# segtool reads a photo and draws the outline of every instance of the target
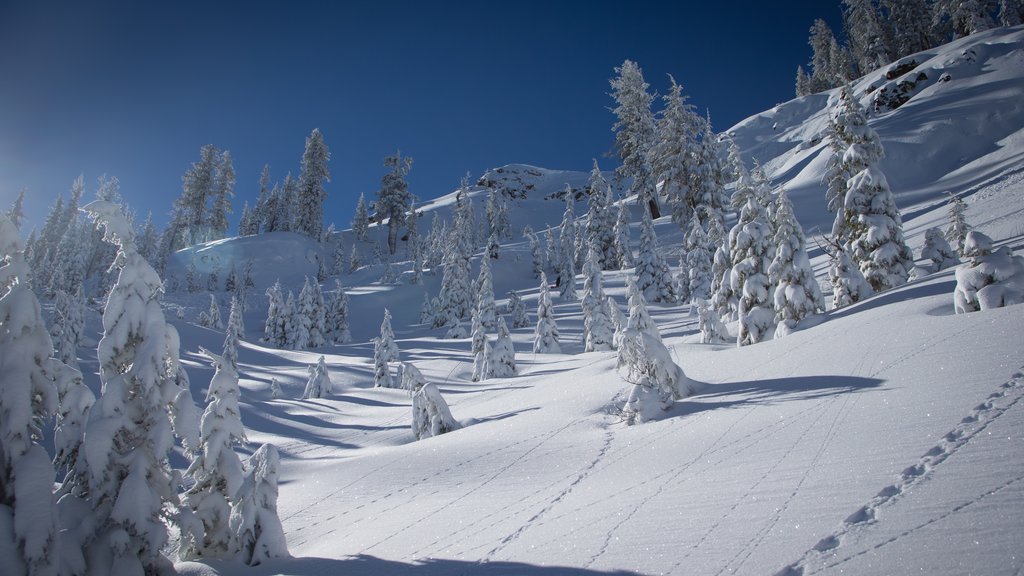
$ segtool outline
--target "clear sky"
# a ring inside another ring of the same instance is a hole
[[[298,171],[305,138],[314,127],[322,130],[332,155],[325,220],[347,228],[360,191],[371,198],[379,186],[384,156],[398,149],[416,160],[409,178],[411,191],[425,200],[451,191],[468,170],[474,178],[490,167],[519,162],[559,169],[588,170],[595,156],[607,170],[618,162],[605,156],[614,144],[608,81],[625,58],[639,62],[652,89],[664,94],[671,73],[700,110],[710,109],[716,131],[792,97],[796,66],[809,60],[808,29],[817,16],[839,29],[839,0],[669,2],[545,1],[490,2],[364,1],[199,2],[0,0],[0,208],[6,210],[21,188],[28,188],[30,222],[39,225],[57,194],[66,195],[75,176],[85,174],[88,200],[101,173],[119,177],[124,197],[141,218],[151,210],[161,226],[181,188],[181,176],[207,142],[231,151],[237,175],[234,222],[245,200],[255,200],[261,167],[267,162],[275,181]]]

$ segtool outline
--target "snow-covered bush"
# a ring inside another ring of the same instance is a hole
[[[253,566],[261,564],[265,560],[289,556],[287,545],[283,530],[277,511],[279,457],[277,449],[273,445],[263,444],[244,464],[245,475],[243,483],[239,490],[231,512],[230,525],[239,549],[238,558],[247,564]]]
[[[960,264],[960,260],[957,254],[949,244],[939,227],[933,227],[925,231],[925,243],[922,249],[921,258],[933,261],[932,271],[939,271]]]
[[[332,391],[332,385],[326,368],[324,356],[320,356],[317,363],[308,367],[309,377],[301,399],[313,399],[326,397]]]
[[[432,437],[458,429],[462,426],[453,417],[447,404],[434,384],[426,383],[420,387],[413,396],[412,407],[412,430],[416,440]]]
[[[840,246],[835,246],[830,255],[829,277],[833,292],[833,309],[849,305],[859,301],[872,295],[873,291],[858,267],[854,265],[847,252]]]
[[[701,299],[694,300],[697,309],[702,343],[723,343],[729,340],[730,338],[727,328],[721,319],[716,309],[708,301]]]
[[[993,251],[991,238],[975,229],[967,233],[964,245],[964,255],[971,260],[956,270],[957,283],[954,294],[954,307],[957,314],[1007,306],[1024,302],[1024,257],[1014,255],[1008,245]]]

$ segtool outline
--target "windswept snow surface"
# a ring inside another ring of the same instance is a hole
[[[589,575],[612,574],[1022,574],[1024,560],[1024,305],[959,315],[953,314],[954,269],[943,270],[854,305],[806,319],[787,337],[744,347],[700,344],[696,316],[685,306],[650,306],[668,349],[700,389],[654,422],[628,427],[615,414],[629,386],[615,371],[615,352],[583,353],[580,303],[554,300],[564,354],[531,354],[532,327],[513,330],[520,376],[473,383],[469,340],[442,340],[443,332],[416,325],[424,289],[435,295],[441,277],[428,275],[426,286],[376,284],[381,269],[369,266],[341,280],[352,289],[354,343],[304,352],[271,350],[256,343],[262,324],[261,304],[249,308],[249,337],[239,347],[242,420],[252,447],[273,442],[281,455],[279,511],[292,556],[252,568],[229,562],[183,563],[177,569],[186,574],[430,575],[482,574]],[[970,223],[1001,244],[1024,250],[1024,29],[1019,27],[980,34],[928,52],[917,61],[931,80],[900,108],[871,117],[889,154],[884,169],[896,193],[910,244],[918,255],[927,228],[945,224],[944,190],[965,195]],[[820,177],[825,158],[822,144],[807,144],[824,126],[824,104],[834,93],[794,99],[731,129],[746,154],[765,161],[775,184],[787,186],[805,228],[830,229]],[[372,343],[385,303],[391,311],[402,362],[411,362],[438,388],[463,428],[437,437],[413,441],[411,399],[405,390],[372,388]],[[532,311],[538,295],[526,244],[518,236],[492,265],[497,296],[517,288]],[[565,186],[565,174],[522,166],[539,182],[514,217],[539,229],[557,222],[564,205],[542,197]],[[308,366],[323,353],[335,391],[325,399],[299,400]],[[219,346],[222,334],[177,321],[185,350]],[[195,397],[201,398],[211,374],[195,354],[185,354]],[[603,286],[622,306],[627,272],[607,272]],[[661,246],[679,246],[679,230],[665,217],[656,223]],[[817,249],[810,254],[821,282],[826,261]],[[288,399],[271,399],[270,379],[278,379]],[[857,83],[858,92],[884,75],[884,70]],[[423,205],[444,210],[451,197]],[[298,275],[311,273],[303,256]],[[168,297],[189,304],[189,294]]]

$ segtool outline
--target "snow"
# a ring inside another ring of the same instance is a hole
[[[653,304],[647,309],[665,345],[653,353],[681,390],[665,411],[663,394],[644,403],[649,387],[624,380],[612,351],[585,352],[581,304],[557,298],[549,304],[559,343],[534,354],[535,320],[541,291],[522,226],[541,231],[560,222],[564,209],[561,190],[584,191],[590,174],[511,164],[488,173],[468,192],[480,214],[490,184],[515,191],[508,201],[513,237],[490,264],[495,294],[519,294],[532,322],[510,331],[517,373],[472,382],[473,355],[465,332],[444,338],[447,329],[419,323],[420,303],[440,290],[441,274],[424,274],[424,284],[380,285],[383,263],[374,263],[372,249],[384,230],[372,224],[367,241],[338,233],[369,264],[341,278],[350,297],[351,342],[290,351],[244,339],[238,343],[239,409],[249,443],[237,450],[246,454],[269,442],[246,467],[252,496],[232,519],[237,535],[266,520],[263,541],[249,540],[251,568],[230,560],[178,563],[182,574],[359,574],[444,576],[458,574],[890,574],[894,572],[1016,574],[1024,568],[1024,451],[1024,336],[1024,304],[954,314],[956,280],[970,264],[926,274],[900,286],[804,319],[784,337],[745,346],[701,342],[701,321],[736,334],[737,323],[685,305]],[[968,222],[1005,255],[1024,246],[1024,27],[988,31],[914,57],[930,79],[900,108],[873,113],[868,120],[887,150],[879,168],[891,186],[910,247],[919,254],[928,229],[946,226],[947,190],[965,199]],[[727,130],[746,159],[759,158],[774,186],[785,185],[807,239],[809,261],[819,283],[827,286],[828,257],[815,236],[832,229],[821,179],[830,150],[819,138],[837,90],[784,102]],[[298,290],[332,251],[299,234],[277,232],[210,243],[177,253],[167,272],[182,285],[189,262],[206,273],[257,258],[245,313],[248,326],[262,326],[267,312],[266,289],[279,279],[285,292]],[[213,373],[195,350],[220,345],[224,334],[194,325],[209,296],[168,289],[165,306],[185,310],[184,319],[170,321],[181,335],[182,359],[197,398]],[[373,343],[386,305],[404,364],[400,389],[373,387]],[[620,317],[632,269],[603,272],[602,287]],[[90,464],[109,451],[113,430],[92,427],[83,446]],[[683,239],[678,226],[667,216],[654,221],[660,247],[673,254]],[[298,399],[322,356],[324,397]],[[880,85],[886,67],[852,85],[862,104],[873,110],[868,86]],[[417,206],[451,220],[455,193]],[[95,389],[97,363],[79,350],[86,382]],[[634,224],[624,230],[639,239],[639,208],[622,204]],[[621,415],[630,398],[641,417],[630,427]],[[13,531],[11,511],[0,506],[0,534]],[[397,272],[407,275],[412,262],[395,261]],[[260,511],[276,509],[280,524]]]

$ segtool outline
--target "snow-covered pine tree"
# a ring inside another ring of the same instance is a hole
[[[302,157],[300,174],[296,188],[294,230],[315,239],[320,239],[323,228],[323,206],[327,196],[323,182],[330,182],[330,173],[327,165],[330,159],[330,153],[319,130],[315,128],[306,140],[305,149]]]
[[[431,383],[425,383],[413,394],[412,409],[412,430],[416,440],[420,440],[456,430],[462,427],[458,421],[454,419],[447,404],[435,385]]]
[[[322,291],[319,283],[315,280],[310,280],[308,286],[308,295],[302,298],[304,311],[309,321],[310,326],[308,347],[315,348],[320,347],[326,344],[326,307]]]
[[[627,279],[627,290],[629,294],[630,313],[627,326],[623,333],[618,351],[618,368],[626,368],[625,380],[633,385],[622,410],[624,419],[630,425],[655,419],[677,400],[693,394],[695,387],[694,383],[686,377],[683,371],[672,359],[670,353],[661,340],[660,333],[647,312],[642,293],[633,280]]]
[[[798,65],[795,82],[795,90],[794,92],[796,97],[802,97],[811,94],[811,88],[810,77],[804,70],[803,65]]]
[[[670,74],[670,91],[663,96],[664,106],[655,131],[656,136],[651,152],[651,165],[655,175],[655,181],[661,183],[661,194],[665,196],[670,206],[672,221],[685,231],[696,205],[695,191],[692,186],[695,181],[696,164],[700,159],[698,153],[697,135],[702,122],[691,104],[686,103],[688,98],[682,94],[682,88]]]
[[[540,289],[538,298],[537,321],[535,331],[535,337],[533,349],[534,353],[561,353],[559,342],[559,332],[555,321],[550,293],[546,275],[542,271],[540,279]]]
[[[560,289],[560,297],[566,301],[574,301],[578,299],[575,287],[576,266],[575,239],[574,193],[571,187],[566,184],[565,195],[565,202],[566,206],[560,228],[559,241],[559,259],[561,266],[558,272],[558,285]]]
[[[659,248],[650,212],[642,208],[641,231],[640,242],[636,260],[635,274],[639,288],[647,301],[672,303],[676,301],[676,296],[669,268]]]
[[[553,228],[549,227],[545,232],[545,237],[544,244],[547,263],[550,269],[558,274],[562,267],[561,258],[561,252],[559,248],[559,243],[555,240]]]
[[[765,215],[766,210],[756,197],[751,197],[741,212],[738,222],[729,233],[730,260],[734,263],[730,274],[731,290],[737,296],[739,325],[736,345],[743,346],[760,342],[766,337],[774,322],[774,316],[768,271],[771,261],[770,251],[772,247],[771,231]]]
[[[201,147],[199,162],[193,163],[182,178],[183,184],[182,194],[175,202],[175,208],[181,214],[184,234],[180,239],[187,245],[193,245],[207,240],[209,236],[208,225],[208,203],[214,193],[219,152],[211,143]],[[176,243],[171,250],[176,250],[184,246]]]
[[[875,70],[887,64],[893,60],[892,49],[890,45],[890,38],[883,23],[883,17],[875,3],[871,0],[842,0],[844,5],[843,20],[852,54],[861,74],[865,74]]]
[[[618,269],[618,262],[615,250],[615,241],[614,230],[616,219],[616,212],[612,212],[612,203],[611,188],[601,172],[596,159],[594,159],[588,185],[589,191],[589,202],[585,228],[588,245],[596,243],[600,251],[600,263],[602,270]]]
[[[4,550],[3,559],[4,571],[13,574],[56,574],[58,565],[58,521],[53,492],[54,468],[46,451],[40,443],[43,439],[41,426],[58,408],[58,391],[53,381],[57,362],[53,358],[53,345],[42,318],[40,305],[30,286],[29,270],[17,227],[8,216],[0,213],[0,417],[0,550]]]
[[[602,286],[602,277],[600,260],[601,252],[598,244],[592,243],[583,269],[584,283],[583,289],[584,293],[581,303],[584,318],[583,325],[584,348],[586,352],[612,350],[614,330],[606,308],[606,298]]]
[[[965,255],[969,260],[967,264],[958,268],[956,274],[957,283],[954,293],[954,309],[957,314],[990,309],[1017,304],[1024,303],[1024,257],[1014,255],[1010,247],[1006,246],[993,250],[992,239],[977,230],[972,230],[967,235],[965,242]]]
[[[438,309],[440,314],[447,319],[449,309],[457,320],[466,318],[471,314],[475,301],[475,297],[470,281],[470,259],[472,255],[472,210],[471,201],[468,197],[468,180],[464,179],[456,200],[455,221],[450,231],[450,236],[445,246],[444,261],[444,272],[438,298],[441,305]]]
[[[152,267],[141,258],[135,247],[132,228],[118,205],[99,199],[83,207],[105,230],[103,238],[119,247],[115,262],[119,275],[107,298],[103,316],[104,334],[97,347],[103,393],[92,408],[85,433],[84,460],[87,467],[86,484],[61,501],[68,513],[62,517],[79,519],[86,530],[76,526],[62,526],[64,533],[82,535],[83,541],[63,546],[62,555],[78,574],[83,572],[88,557],[92,573],[127,574],[154,573],[170,569],[169,561],[162,555],[169,528],[166,509],[179,506],[176,477],[167,461],[177,435],[189,451],[197,448],[195,410],[179,360],[179,342],[176,330],[165,321],[160,304],[162,282]]]
[[[948,209],[947,213],[948,217],[948,222],[945,234],[945,238],[956,250],[959,255],[964,256],[964,244],[967,234],[971,228],[966,219],[967,206],[963,199],[959,196],[949,192]]]
[[[932,36],[930,27],[931,17],[927,0],[879,0],[879,5],[885,12],[883,22],[888,24],[888,31],[893,58],[897,58],[925,50],[934,46],[934,40]]]
[[[488,238],[486,250],[487,256],[490,259],[498,259],[500,255],[500,244],[496,233],[491,233]]]
[[[522,299],[515,290],[510,290],[507,305],[506,313],[510,316],[513,329],[523,328],[529,326],[529,321],[525,304]]]
[[[496,308],[491,271],[488,258],[481,258],[479,274],[476,283],[476,291],[477,297],[475,309],[479,316],[479,320],[484,328],[492,328],[495,326],[496,314]]]
[[[810,72],[806,87],[807,94],[817,93],[831,88],[846,80],[848,73],[843,73],[841,77],[837,77],[837,72],[841,71],[842,67],[838,62],[844,58],[839,52],[839,46],[831,29],[823,19],[816,19],[810,30],[808,43],[812,49],[812,57],[809,67]]]
[[[385,158],[384,166],[391,170],[382,177],[381,187],[378,191],[375,206],[378,221],[383,223],[386,219],[388,223],[388,251],[391,256],[396,253],[399,228],[406,223],[406,214],[411,210],[414,199],[408,188],[406,178],[412,166],[413,161],[411,157],[402,157],[401,152],[397,151],[394,155],[390,155]]]
[[[785,189],[781,189],[776,198],[774,215],[776,231],[774,241],[776,248],[774,257],[768,269],[771,285],[775,287],[773,297],[776,326],[775,337],[778,338],[789,334],[804,317],[824,310],[824,299],[810,264],[806,249],[806,240],[802,228],[797,220]]]
[[[1008,27],[1012,26],[1016,26],[1024,23],[1024,0],[1000,0],[999,5],[999,19],[1000,25]]]
[[[241,300],[234,296],[232,299],[224,343],[224,347],[222,356],[229,361],[233,369],[237,370],[237,344],[239,340],[244,339],[245,333]]]
[[[210,294],[210,304],[208,310],[204,313],[200,313],[200,325],[207,328],[219,330],[225,329],[224,327],[216,297],[214,294]]]
[[[621,270],[634,266],[634,259],[630,243],[630,219],[629,210],[625,202],[621,202],[619,205],[615,224],[613,229],[614,239],[614,247],[616,255],[617,264],[617,268]]]
[[[282,324],[281,333],[284,339],[284,344],[283,348],[291,350],[297,350],[303,348],[308,341],[308,328],[305,326],[300,317],[298,303],[292,290],[289,290],[280,316]]]
[[[425,291],[423,301],[421,307],[419,320],[420,324],[428,325],[432,325],[434,319],[436,314],[433,306],[431,297],[429,293]]]
[[[715,250],[712,265],[712,282],[710,292],[710,303],[720,318],[732,320],[736,318],[736,314],[738,310],[738,298],[732,288],[732,263],[728,242],[728,238],[724,238]]]
[[[218,158],[211,196],[212,204],[207,228],[209,229],[209,240],[218,240],[226,237],[229,226],[228,214],[232,213],[231,199],[234,195],[234,187],[236,178],[230,152],[226,150],[220,153]]]
[[[284,322],[282,315],[284,310],[285,304],[284,299],[279,281],[277,281],[265,292],[268,299],[268,308],[267,315],[264,326],[264,336],[262,341],[274,347],[283,347],[285,344],[285,335],[282,330]]]
[[[80,284],[74,295],[69,295],[61,289],[57,291],[54,302],[54,325],[51,334],[56,341],[57,358],[62,362],[73,367],[78,367],[77,350],[82,340],[84,328],[85,298]]]
[[[332,386],[326,366],[325,361],[325,357],[321,355],[316,364],[308,366],[309,377],[301,399],[310,399],[323,398],[332,392]]]
[[[392,317],[389,310],[385,307],[382,323],[380,327],[380,335],[387,362],[399,362],[399,349],[397,345],[391,323]]]
[[[541,246],[541,242],[532,228],[527,225],[523,231],[523,236],[528,240],[531,256],[531,260],[534,276],[538,277],[541,271],[543,271],[547,265],[546,252]]]
[[[351,223],[352,230],[356,237],[356,239],[365,241],[368,237],[369,217],[364,194],[361,192],[357,203],[354,217]],[[352,249],[355,250],[355,245]]]
[[[877,133],[866,124],[848,126],[849,131],[854,134],[854,141],[844,155],[842,162],[856,170],[847,183],[844,211],[848,220],[851,255],[858,264],[866,279],[875,291],[882,291],[905,283],[914,264],[912,252],[904,240],[901,216],[885,177],[879,166],[883,151]]]
[[[517,371],[515,360],[515,351],[509,330],[503,317],[498,318],[497,338],[490,355],[488,365],[490,377],[499,378],[503,378],[515,376]]]
[[[701,139],[697,149],[698,159],[693,173],[694,181],[692,185],[695,207],[694,211],[705,230],[710,230],[714,227],[723,228],[730,199],[725,189],[725,185],[730,176],[731,166],[723,160],[723,144],[713,130],[709,113],[700,122]],[[730,155],[733,148],[737,148],[734,142],[729,141]],[[738,158],[738,148],[736,152]]]
[[[855,303],[873,294],[873,290],[858,267],[853,263],[845,249],[835,242],[830,249],[830,260],[829,277],[833,294],[833,309],[835,309]]]
[[[353,244],[351,251],[349,260],[350,264],[349,267],[351,272],[358,270],[362,265],[360,254],[357,245]]]
[[[847,190],[847,183],[850,177],[862,168],[849,165],[844,160],[845,152],[854,141],[856,135],[864,132],[862,127],[866,127],[867,119],[863,109],[855,99],[852,86],[847,83],[839,94],[839,103],[836,110],[832,113],[827,131],[831,153],[822,180],[826,187],[826,200],[829,211],[836,213],[831,236],[837,241],[844,244],[850,240],[851,217],[845,213],[845,201]],[[866,145],[878,144],[867,140]]]
[[[986,0],[933,0],[932,5],[932,19],[933,29],[942,41],[964,37],[994,27],[995,23],[990,14],[990,2]]]
[[[605,301],[605,307],[609,313],[609,317],[614,327],[614,332],[612,341],[613,349],[618,349],[621,345],[625,332],[628,327],[628,319],[624,314],[614,299],[606,294]]]
[[[271,395],[272,399],[279,399],[284,398],[284,393],[280,385],[280,384],[276,378],[272,378],[270,385]]]
[[[183,497],[183,504],[189,507],[203,527],[200,533],[183,535],[180,556],[191,559],[227,557],[236,553],[237,545],[230,525],[231,505],[244,479],[242,464],[233,447],[248,442],[240,419],[238,375],[231,361],[201,348],[199,352],[210,360],[215,370],[207,394],[207,406],[201,419],[199,446],[185,475],[193,480],[193,484]]]
[[[345,344],[351,342],[352,338],[349,327],[349,300],[340,281],[335,278],[335,289],[330,295],[330,299],[327,305],[326,324],[326,333],[328,341],[334,344]]]
[[[636,195],[638,204],[646,204],[655,219],[661,216],[657,197],[655,176],[651,164],[651,149],[654,144],[656,131],[651,106],[654,98],[648,91],[649,86],[644,79],[640,68],[634,61],[626,60],[621,66],[615,68],[616,77],[610,80],[612,91],[611,95],[616,104],[612,111],[617,119],[612,128],[616,136],[616,149],[622,163],[615,173],[620,180],[632,179],[631,192]]]
[[[696,213],[691,222],[689,231],[685,240],[686,253],[685,258],[685,267],[689,292],[689,300],[706,300],[710,298],[712,281],[712,255],[715,248],[701,224]]]
[[[264,444],[244,463],[245,478],[231,511],[231,524],[239,549],[239,558],[245,563],[252,566],[258,565],[269,559],[288,556],[287,544],[277,511],[279,454],[274,445]]]
[[[693,300],[696,306],[699,320],[699,328],[701,335],[701,342],[717,344],[727,342],[730,338],[727,328],[721,319],[716,308],[709,301],[698,298]]]
[[[474,346],[477,339],[477,328],[479,328],[481,337],[479,350],[474,353],[474,359],[473,370],[471,378],[472,382],[478,382],[490,378],[491,374],[492,348],[483,330],[482,326],[474,326],[473,338]]]
[[[401,371],[402,377],[400,387],[409,392],[410,396],[414,395],[421,387],[427,384],[426,379],[418,368],[410,362],[403,362],[401,365]]]
[[[933,227],[926,230],[925,235],[925,243],[922,249],[921,258],[933,261],[932,270],[937,271],[961,264],[957,254],[948,243],[939,227]]]
[[[393,388],[393,380],[391,375],[387,358],[387,349],[383,342],[382,338],[378,337],[373,339],[374,349],[373,361],[374,365],[374,386],[381,388]]]

